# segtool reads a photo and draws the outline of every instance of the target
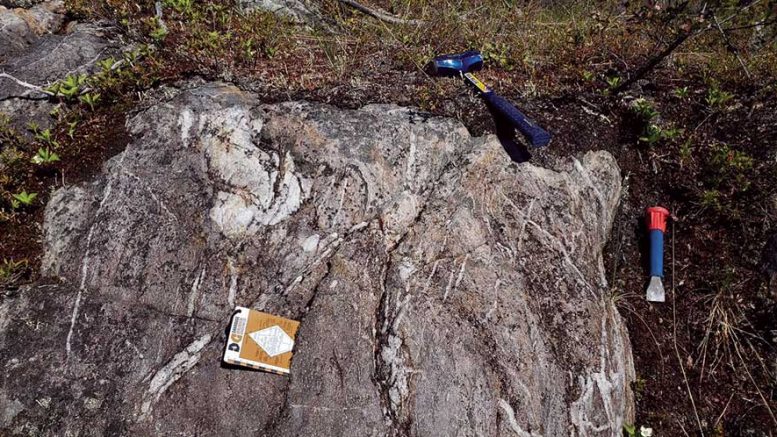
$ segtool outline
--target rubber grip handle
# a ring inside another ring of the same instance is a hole
[[[650,277],[654,276],[663,278],[663,239],[664,233],[658,229],[651,230],[649,235],[650,241]]]
[[[507,100],[491,91],[483,94],[483,97],[490,106],[497,111],[517,129],[527,140],[532,146],[537,147],[545,146],[550,142],[551,136],[548,132],[538,126],[521,112]]]

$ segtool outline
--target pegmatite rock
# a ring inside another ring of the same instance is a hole
[[[511,162],[493,136],[473,138],[460,123],[385,104],[351,111],[302,102],[265,105],[232,86],[209,84],[188,90],[127,120],[133,139],[127,149],[107,162],[102,175],[89,183],[58,189],[46,208],[43,273],[51,279],[10,294],[0,305],[1,404],[6,405],[0,428],[9,433],[104,435],[428,436],[433,435],[512,436],[620,436],[623,424],[633,422],[633,368],[627,332],[609,296],[601,256],[620,193],[620,174],[614,159],[603,151],[561,161],[551,169]],[[301,321],[290,377],[226,368],[220,364],[225,329],[234,305],[247,306]]]

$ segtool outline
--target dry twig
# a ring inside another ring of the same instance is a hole
[[[676,317],[676,308],[675,267],[675,246],[674,223],[672,221],[672,233],[671,237],[672,247],[672,305],[673,327],[673,333],[672,337],[674,349],[687,391],[699,430],[700,435],[704,437],[703,429],[694,398],[692,394],[684,366],[677,344]]]
[[[9,74],[2,72],[4,73],[0,73],[0,78],[4,78],[9,79],[13,81],[19,85],[33,91],[50,96],[53,96],[54,94],[50,92],[45,90],[41,87],[21,80]],[[26,96],[27,94],[22,95]]]

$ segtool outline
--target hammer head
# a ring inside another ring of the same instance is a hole
[[[433,75],[440,76],[459,76],[464,73],[481,70],[483,63],[481,52],[472,50],[458,54],[453,54],[438,56],[433,59],[430,64],[430,70]]]

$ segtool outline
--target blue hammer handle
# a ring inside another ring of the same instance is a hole
[[[650,240],[650,277],[654,276],[663,278],[663,239],[664,233],[659,229],[650,230],[649,236]]]
[[[547,145],[551,139],[551,135],[546,131],[538,126],[527,117],[508,101],[491,91],[481,94],[488,104],[498,112],[516,128],[527,140],[533,147],[542,147]]]

